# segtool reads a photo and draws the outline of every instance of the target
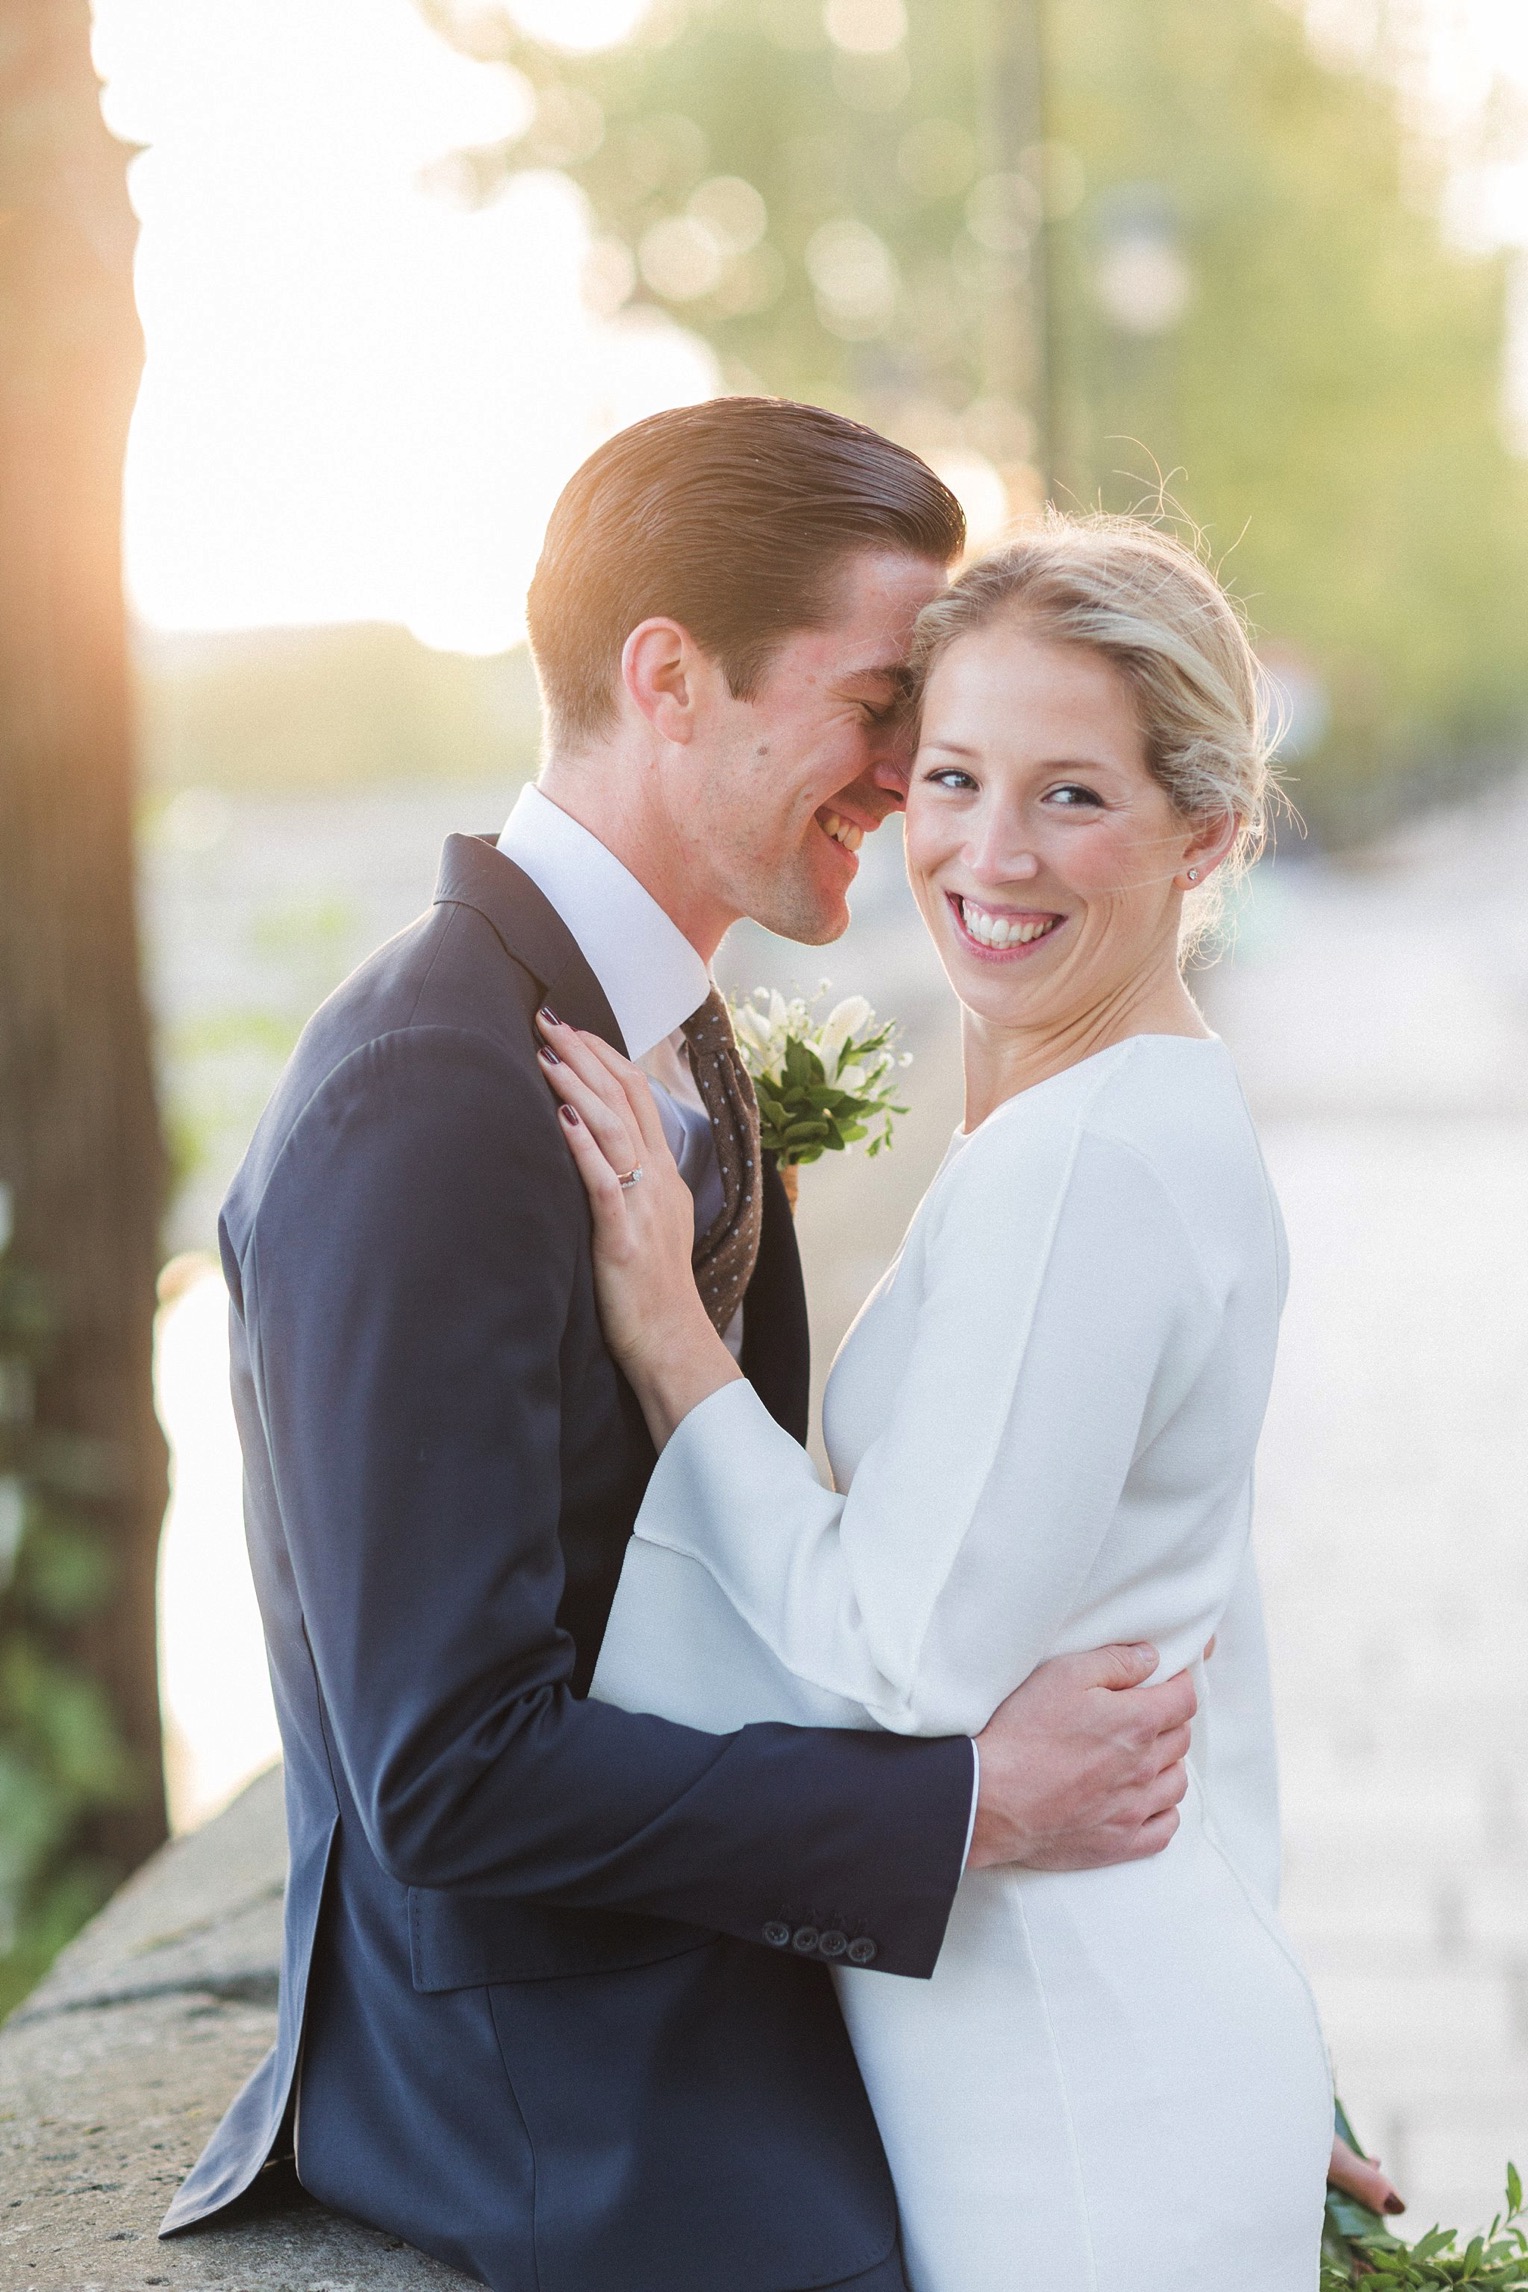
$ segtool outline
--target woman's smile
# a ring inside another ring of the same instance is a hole
[[[960,893],[946,892],[946,898],[961,938],[978,959],[1025,960],[1035,956],[1042,944],[1057,937],[1069,920],[1059,911],[992,906]]]

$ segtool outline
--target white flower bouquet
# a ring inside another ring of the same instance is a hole
[[[897,1024],[880,1021],[863,995],[843,999],[820,1021],[813,1015],[827,993],[826,982],[810,1002],[760,987],[751,999],[731,1006],[738,1046],[754,1083],[760,1111],[762,1144],[775,1158],[794,1204],[797,1168],[863,1141],[872,1157],[891,1144],[894,1119],[906,1113],[891,1077],[910,1063],[910,1054],[896,1051]]]

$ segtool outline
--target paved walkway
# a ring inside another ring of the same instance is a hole
[[[1482,2223],[1499,2201],[1506,2156],[1528,2166],[1528,896],[1528,782],[1464,812],[1425,819],[1370,854],[1364,872],[1275,868],[1212,995],[1216,1021],[1240,1059],[1290,1226],[1294,1270],[1279,1372],[1263,1448],[1257,1533],[1270,1611],[1284,1764],[1288,1919],[1317,1986],[1343,2090],[1356,2121],[1425,2217]]]

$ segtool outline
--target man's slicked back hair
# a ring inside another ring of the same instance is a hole
[[[585,461],[564,489],[553,512],[528,599],[529,632],[554,746],[578,745],[605,734],[616,719],[620,655],[630,631],[653,616],[677,620],[724,670],[734,696],[753,698],[775,649],[794,631],[822,626],[833,617],[840,573],[848,557],[865,550],[898,552],[947,566],[965,546],[965,520],[957,499],[920,459],[869,428],[819,407],[766,398],[731,397],[661,412],[617,434]]]

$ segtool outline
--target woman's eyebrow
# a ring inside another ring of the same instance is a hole
[[[922,745],[927,748],[937,749],[944,753],[968,757],[976,757],[979,751],[949,740],[931,738],[924,741]]]

